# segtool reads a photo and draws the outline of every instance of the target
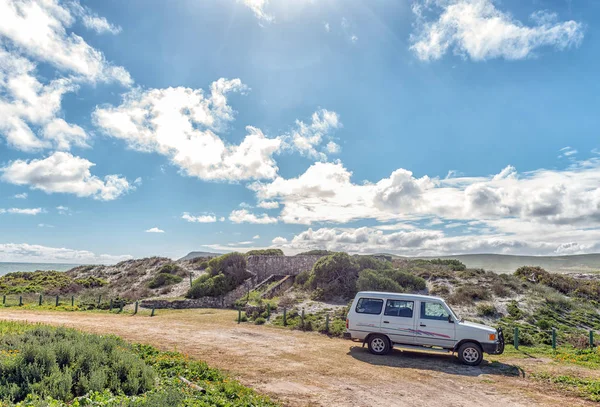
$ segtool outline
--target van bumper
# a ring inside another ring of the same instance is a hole
[[[351,340],[352,338],[351,333],[349,332],[344,332],[343,335],[343,339],[347,339]]]
[[[504,346],[503,346],[498,342],[496,343],[481,343],[482,348],[484,352],[488,354],[495,355],[502,354],[504,350]]]

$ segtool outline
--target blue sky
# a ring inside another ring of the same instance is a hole
[[[437,0],[393,1],[340,0],[70,1],[0,0],[0,261],[112,262],[131,257],[161,255],[176,258],[194,250],[227,251],[276,246],[291,254],[316,248],[366,253],[388,252],[406,255],[436,255],[466,253],[569,254],[600,252],[600,164],[597,109],[600,2],[593,1]]]

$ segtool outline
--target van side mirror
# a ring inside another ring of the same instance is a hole
[[[448,318],[448,322],[450,323],[454,323],[454,321],[451,314],[450,316],[449,314]]]

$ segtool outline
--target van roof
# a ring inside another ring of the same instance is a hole
[[[387,292],[367,291],[357,292],[357,296],[367,296],[375,298],[396,298],[418,300],[439,300],[444,301],[442,298],[434,296],[413,294],[407,294]]]

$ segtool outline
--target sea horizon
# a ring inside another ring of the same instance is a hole
[[[61,263],[40,263],[18,262],[0,262],[0,276],[4,275],[8,273],[20,271],[25,272],[31,272],[39,270],[46,271],[52,270],[57,271],[67,271],[71,269],[80,265],[81,264]]]

